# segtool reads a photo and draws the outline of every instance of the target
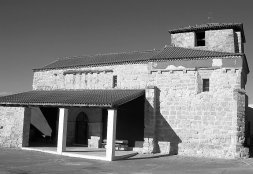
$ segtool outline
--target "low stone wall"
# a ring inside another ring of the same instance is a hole
[[[30,110],[22,107],[0,107],[0,146],[2,147],[6,147],[17,148],[28,146],[29,137],[30,121]]]

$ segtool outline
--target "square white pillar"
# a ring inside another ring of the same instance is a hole
[[[58,132],[57,149],[57,153],[61,154],[62,152],[66,150],[66,145],[67,131],[67,127],[68,113],[68,109],[63,108],[59,108],[59,117],[58,128]]]
[[[112,161],[115,155],[115,145],[116,129],[117,112],[117,110],[112,109],[108,109],[108,113],[107,130],[107,138],[106,155],[106,160],[108,161]]]

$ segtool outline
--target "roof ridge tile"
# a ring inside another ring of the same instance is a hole
[[[73,59],[82,58],[86,56],[86,57],[90,57],[91,58],[97,56],[102,56],[111,55],[124,54],[139,53],[144,53],[149,52],[160,51],[156,49],[155,50],[151,50],[137,51],[121,52],[115,53],[117,52],[113,53],[102,53],[87,55],[74,56],[59,58],[58,60]]]
[[[233,22],[235,23],[211,23],[201,24],[193,26],[190,25],[186,27],[180,27],[173,29],[169,30],[169,33],[173,34],[176,33],[190,31],[192,31],[200,29],[211,29],[215,28],[219,27],[217,28],[232,27],[230,28],[237,27],[241,28],[243,27],[243,23],[239,23]]]
[[[239,55],[244,53],[238,53],[224,52],[219,51],[205,50],[200,49],[196,48],[188,48],[176,46],[169,46],[167,47],[165,47],[165,49],[169,47],[187,49],[185,50],[199,51],[205,52],[216,53],[223,53],[234,54],[238,54]]]

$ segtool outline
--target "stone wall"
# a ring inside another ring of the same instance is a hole
[[[247,142],[245,142],[246,140],[245,124],[246,122],[246,95],[244,90],[241,90],[239,89],[234,91],[234,98],[237,102],[237,128],[236,145],[236,151],[237,157],[248,157],[249,153],[249,149],[244,146]]]
[[[158,89],[158,98],[159,102],[157,107],[156,124],[156,134],[159,148],[161,153],[181,154],[184,155],[229,158],[238,157],[237,140],[238,129],[237,129],[239,122],[236,121],[238,117],[242,119],[243,105],[237,103],[243,103],[244,98],[234,98],[234,91],[240,87],[241,79],[241,70],[231,69],[207,69],[203,70],[191,70],[185,71],[181,70],[167,71],[151,71],[149,85],[156,85]],[[202,92],[202,88],[201,82],[203,78],[209,78],[210,82],[210,90],[207,92]]]
[[[177,47],[192,48],[196,47],[195,46],[195,33],[193,32],[188,32],[184,33],[181,33],[171,34],[171,44]]]
[[[206,45],[204,49],[207,50],[219,51],[224,52],[235,52],[235,42],[234,33],[233,29],[225,29],[221,30],[214,30],[206,31]]]
[[[29,139],[30,119],[30,109],[21,107],[0,107],[0,147],[9,147],[13,148],[22,147],[28,146]]]
[[[190,48],[194,48],[204,50],[208,50],[224,52],[236,52],[242,51],[242,47],[239,42],[241,40],[235,40],[235,36],[238,36],[239,39],[239,35],[235,35],[233,29],[224,29],[222,30],[209,30],[205,31],[205,46],[196,46],[195,42],[195,34],[194,32],[190,32],[173,34],[171,36],[171,41],[173,45],[180,47]],[[237,51],[236,50],[235,43],[237,46]]]
[[[146,62],[145,64],[129,64],[117,65],[94,67],[73,68],[67,69],[56,70],[42,71],[34,72],[33,89],[36,90],[40,90],[71,89],[113,89],[113,75],[117,75],[117,85],[116,89],[144,89],[148,80],[148,70]],[[69,73],[72,71],[74,73]]]

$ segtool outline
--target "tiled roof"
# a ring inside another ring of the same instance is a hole
[[[144,90],[118,90],[65,90],[59,91],[61,90],[51,91],[35,91],[37,90],[6,96],[0,98],[0,106],[46,106],[69,107],[76,107],[74,106],[81,107],[85,106],[88,107],[103,107],[114,108],[119,106],[130,101],[139,97],[144,94]]]
[[[180,47],[173,47],[169,46],[167,47],[166,47],[161,51],[157,54],[152,57],[151,60],[170,59],[188,59],[203,58],[218,57],[237,56],[241,56],[244,54],[238,53],[232,53],[220,52],[201,50],[184,48]]]
[[[241,23],[206,23],[208,24],[204,24],[193,26],[184,27],[176,29],[169,30],[169,33],[173,34],[176,33],[186,32],[190,31],[205,30],[222,29],[226,29],[230,28],[238,30],[241,30],[243,26],[243,24]]]
[[[57,69],[62,68],[76,67],[85,66],[106,64],[123,63],[129,62],[146,61],[158,52],[157,50],[151,50],[153,51],[133,52],[116,53],[106,54],[99,54],[91,56],[87,56],[73,57],[62,59],[57,60],[54,62],[41,68],[34,69],[35,71],[38,70]]]
[[[246,41],[243,28],[243,24],[241,23],[208,23],[206,24],[198,25],[194,26],[190,26],[176,29],[169,30],[169,33],[173,34],[178,33],[188,32],[195,31],[206,30],[210,30],[227,29],[234,29],[236,31],[240,31],[242,32],[242,36],[243,42],[247,42]]]
[[[210,51],[191,49],[179,47],[165,47],[164,49],[160,51],[156,50],[150,51],[138,52],[122,53],[108,54],[89,56],[85,56],[74,58],[60,59],[48,65],[41,68],[35,69],[34,70],[36,71],[41,70],[58,69],[65,68],[78,67],[94,65],[112,64],[119,63],[127,63],[143,61],[147,61],[164,59],[195,58],[203,58],[218,57],[235,56],[239,56],[243,54],[233,53],[229,53]]]

